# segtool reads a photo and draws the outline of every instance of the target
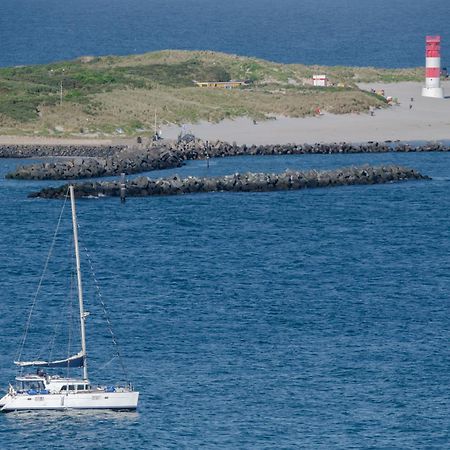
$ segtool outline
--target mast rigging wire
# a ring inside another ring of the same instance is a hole
[[[60,226],[68,195],[69,190],[67,190],[64,201],[58,220],[51,244],[38,285],[37,289],[34,296],[27,320],[22,340],[21,342],[16,360],[20,361],[27,338],[31,322],[32,315],[37,301],[38,295],[40,291],[48,266],[56,241]]]
[[[83,246],[91,271],[92,276],[94,281],[96,292],[98,298],[102,307],[102,311],[104,315],[112,341],[114,345],[116,350],[116,355],[106,364],[108,365],[116,356],[119,360],[119,363],[127,382],[130,384],[130,380],[128,372],[123,362],[123,359],[120,352],[120,347],[113,331],[112,326],[107,309],[100,290],[99,285],[88,250],[85,246]]]

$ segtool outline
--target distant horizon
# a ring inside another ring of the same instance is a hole
[[[421,67],[424,63],[424,44],[426,35],[442,35],[442,66],[450,66],[450,31],[447,24],[448,4],[443,0],[413,2],[402,0],[380,0],[373,2],[349,0],[337,6],[335,0],[321,0],[319,7],[314,0],[283,0],[275,3],[268,0],[248,0],[243,3],[236,0],[229,0],[226,4],[205,0],[127,0],[125,9],[123,0],[69,0],[63,3],[58,0],[3,0],[0,21],[0,37],[2,44],[0,66],[7,67],[69,60],[86,55],[98,56],[109,55],[123,56],[167,49],[193,50],[202,49],[254,57],[281,63],[296,63],[311,65],[395,68]]]

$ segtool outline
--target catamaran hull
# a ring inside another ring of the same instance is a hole
[[[35,395],[7,395],[1,400],[5,403],[1,409],[2,412],[22,411],[45,410],[90,410],[106,409],[113,410],[134,410],[137,408],[139,392],[116,392],[110,393],[100,392],[102,393],[92,392],[94,393],[72,394],[57,394]]]

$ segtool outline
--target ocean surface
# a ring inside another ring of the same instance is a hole
[[[391,67],[424,66],[424,41],[427,34],[440,34],[443,39],[443,66],[450,65],[450,6],[447,0],[205,0],[2,0],[0,6],[0,66],[41,63],[78,57],[82,55],[129,54],[165,49],[207,49],[263,58],[286,63]]]
[[[328,168],[352,165],[397,163],[418,169],[434,180],[374,186],[357,186],[268,193],[219,193],[152,198],[131,198],[122,206],[117,199],[78,200],[81,248],[87,247],[130,379],[142,395],[137,413],[16,413],[0,415],[1,449],[29,448],[54,449],[75,447],[82,449],[149,448],[267,449],[280,448],[330,449],[441,449],[450,447],[450,354],[449,350],[450,330],[450,154],[323,155],[244,157],[212,160],[209,170],[202,161],[189,162],[185,167],[151,174],[228,174],[240,171],[282,171],[286,169]],[[16,374],[12,361],[16,358],[28,313],[64,201],[27,199],[27,194],[49,183],[5,180],[3,175],[22,160],[0,160],[0,268],[2,351],[0,362],[0,385],[6,387]],[[48,355],[49,342],[55,357],[78,349],[76,329],[76,303],[70,281],[70,212],[67,203],[46,278],[37,301],[22,358]],[[88,318],[89,375],[93,384],[124,379],[109,338],[83,249],[82,254]],[[72,325],[71,344],[67,340]]]
[[[436,154],[314,155],[216,159],[207,169],[202,161],[151,175],[215,175],[246,171],[282,171],[286,169],[328,168],[367,163],[397,163],[418,169],[434,180],[375,186],[360,186],[273,193],[220,193],[129,200],[121,206],[117,199],[81,200],[78,205],[88,326],[89,371],[92,383],[130,380],[142,394],[137,413],[57,413],[0,415],[0,448],[79,449],[154,448],[261,449],[286,448],[327,449],[450,449],[450,299],[450,154]],[[450,65],[449,5],[447,0],[280,0],[217,1],[207,0],[2,0],[0,7],[0,66],[41,63],[87,55],[125,54],[172,48],[217,50],[290,63],[399,67],[423,65],[425,34],[440,34],[443,38],[443,65]],[[64,201],[28,200],[27,193],[53,183],[5,180],[4,175],[23,160],[0,160],[0,325],[1,331],[0,386],[6,388],[16,373],[13,364]],[[75,294],[71,269],[70,218],[66,203],[48,270],[37,299],[22,358],[59,357],[78,350]],[[84,247],[88,253],[120,347],[126,373],[120,369],[102,313]]]

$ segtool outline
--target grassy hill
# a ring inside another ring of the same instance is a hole
[[[361,112],[372,106],[384,106],[383,98],[358,90],[356,82],[421,80],[424,72],[420,69],[389,70],[368,68],[330,67],[279,64],[258,59],[205,51],[162,51],[147,54],[122,57],[85,57],[72,61],[49,64],[0,69],[0,133],[27,134],[81,134],[96,133],[115,134],[119,128],[131,135],[153,129],[155,109],[160,123],[179,123],[203,120],[215,121],[240,116],[247,116],[260,120],[277,114],[295,117],[311,115],[318,108],[335,113]],[[205,81],[227,81],[231,79],[247,79],[252,81],[251,86],[230,90],[196,87],[192,80]],[[336,86],[325,88],[314,88],[309,84],[313,73],[325,73]],[[63,87],[63,100],[61,105],[60,93],[61,83]]]

